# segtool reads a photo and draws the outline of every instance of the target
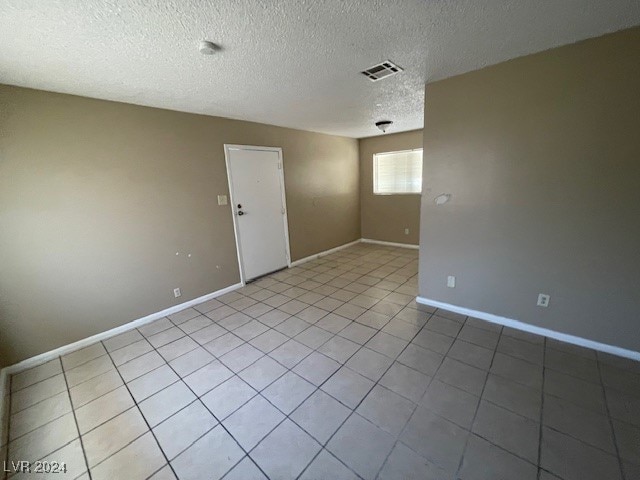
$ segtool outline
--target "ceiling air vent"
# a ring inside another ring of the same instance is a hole
[[[372,81],[377,81],[384,78],[391,76],[403,71],[403,69],[388,60],[384,62],[373,66],[361,72],[362,74],[366,76]]]

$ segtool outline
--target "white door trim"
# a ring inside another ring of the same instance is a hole
[[[246,284],[246,280],[243,263],[237,218],[235,211],[235,205],[232,176],[230,165],[230,150],[251,150],[277,152],[279,159],[279,176],[282,206],[284,210],[284,233],[286,249],[287,266],[291,268],[291,258],[288,225],[288,210],[286,202],[284,175],[283,153],[281,147],[269,147],[248,145],[228,144],[224,144],[225,162],[226,166],[230,196],[231,211],[233,223],[240,276],[242,285]]]

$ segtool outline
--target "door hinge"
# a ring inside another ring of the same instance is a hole
[[[282,169],[282,163],[278,162],[278,169]]]
[[[283,214],[284,216],[285,212],[285,209],[283,209],[285,208],[281,209],[281,214]]]

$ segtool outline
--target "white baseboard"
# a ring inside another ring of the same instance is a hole
[[[640,361],[640,352],[638,352],[564,333],[536,326],[516,320],[480,311],[470,309],[418,296],[416,302],[422,304],[481,319],[489,322],[554,339],[575,345],[638,361]]]
[[[389,246],[404,248],[413,249],[419,249],[419,245],[411,244],[399,243],[383,241],[377,240],[361,238],[361,243],[375,244]]]
[[[238,283],[222,289],[160,311],[132,321],[125,324],[55,349],[24,360],[16,364],[5,367],[0,370],[0,422],[3,417],[5,405],[5,396],[8,392],[8,382],[9,376],[32,367],[39,365],[58,357],[80,349],[90,345],[144,325],[172,314],[207,301],[243,287],[244,283]]]
[[[361,238],[352,242],[347,243],[319,253],[297,260],[291,263],[290,267],[294,267],[302,264],[319,258],[341,250],[352,246],[357,244],[361,242]]]

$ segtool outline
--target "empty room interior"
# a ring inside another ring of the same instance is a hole
[[[497,1],[357,0],[279,1],[0,0],[0,479],[139,480],[640,480],[640,3],[636,0]]]

